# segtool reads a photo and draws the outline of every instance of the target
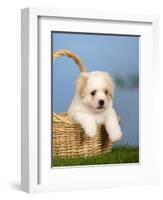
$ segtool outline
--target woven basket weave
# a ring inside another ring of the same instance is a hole
[[[72,157],[88,157],[111,151],[112,147],[112,143],[109,140],[108,135],[103,125],[98,125],[96,136],[93,138],[88,137],[85,133],[81,126],[70,118],[67,113],[61,113],[59,114],[53,113],[53,125],[52,142],[52,146],[53,156],[57,156],[65,158]],[[53,58],[54,60],[59,57],[64,56],[70,57],[70,58],[74,60],[77,65],[78,65],[80,72],[86,72],[85,68],[81,62],[78,56],[77,56],[71,52],[65,49],[63,49],[58,51],[53,54]]]

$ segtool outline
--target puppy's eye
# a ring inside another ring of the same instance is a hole
[[[93,97],[96,93],[96,90],[95,90],[90,93]]]
[[[105,90],[105,94],[107,95],[108,94],[108,90]]]

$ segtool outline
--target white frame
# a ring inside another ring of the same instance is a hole
[[[152,142],[152,138],[147,142],[145,142],[148,137],[149,136],[143,135],[143,153],[140,157],[146,158],[148,164],[152,164],[152,166],[143,165],[120,165],[116,167],[111,165],[103,167],[91,167],[56,169],[52,171],[48,164],[50,159],[49,155],[50,153],[40,139],[40,133],[45,142],[48,141],[48,135],[47,137],[42,133],[41,129],[46,128],[48,123],[47,120],[40,129],[39,121],[44,122],[40,109],[44,108],[48,104],[50,96],[49,92],[44,95],[39,96],[40,85],[44,83],[45,89],[41,89],[41,93],[45,94],[49,86],[43,81],[48,79],[50,72],[48,69],[41,68],[45,73],[40,74],[38,69],[41,65],[38,61],[38,55],[42,54],[46,57],[40,61],[44,63],[49,62],[45,59],[50,57],[48,52],[39,49],[40,40],[39,39],[38,34],[40,30],[39,19],[47,17],[53,17],[53,20],[56,20],[55,26],[61,31],[70,29],[63,24],[61,28],[57,23],[57,19],[68,20],[72,25],[72,21],[79,20],[81,23],[79,30],[82,26],[82,22],[91,21],[89,22],[107,23],[111,22],[122,23],[130,29],[124,30],[122,27],[121,30],[116,27],[113,33],[131,34],[131,28],[133,34],[145,36],[142,45],[142,51],[143,59],[141,56],[141,74],[143,74],[143,79],[141,78],[144,86],[142,87],[142,82],[140,88],[143,90],[143,96],[141,90],[141,95],[144,101],[149,97],[150,93],[149,89],[154,85],[150,82],[154,79],[154,73],[155,69],[158,65],[158,16],[143,16],[119,14],[110,14],[101,12],[95,13],[91,12],[73,11],[58,10],[41,8],[27,8],[22,10],[22,93],[22,129],[21,170],[22,168],[21,180],[22,190],[29,192],[50,190],[54,191],[58,190],[105,187],[118,186],[125,185],[154,183],[158,182],[158,161],[157,156],[150,158],[147,151],[149,149],[149,145],[152,144],[152,148],[157,149],[157,144]],[[153,118],[148,121],[142,129],[150,132],[150,136],[154,136],[154,131],[157,125],[154,121],[154,110],[153,113]],[[49,41],[47,35],[53,27],[52,22],[48,23],[45,19],[43,23],[43,35],[47,40],[47,45],[49,45]],[[148,108],[146,107],[142,112],[141,117],[147,117]],[[154,107],[155,97],[154,97],[149,100],[148,106],[150,104]],[[145,26],[147,23],[149,26],[148,30],[142,29],[138,25]],[[111,172],[113,176],[110,173],[109,182],[105,181],[106,174]],[[78,174],[85,173],[91,180],[78,175]],[[149,67],[148,72],[148,76],[144,76],[147,64]],[[44,114],[48,117],[49,110],[44,109]],[[150,123],[152,127],[150,131],[147,127],[148,122]],[[41,103],[38,102],[40,96],[43,99]],[[132,24],[137,24],[136,29],[132,27]],[[149,154],[154,155],[154,151],[152,149]],[[71,178],[71,184],[65,181]],[[102,182],[100,184],[96,183],[95,179]],[[143,52],[147,49],[147,55]],[[124,175],[118,176],[119,172]],[[106,33],[109,33],[106,27]],[[45,160],[41,159],[43,155]],[[81,180],[79,182],[77,185],[77,180]],[[48,95],[47,99],[43,98]],[[155,133],[156,138],[158,133]],[[97,170],[100,175],[97,175]],[[148,58],[150,54],[151,58]],[[150,39],[149,46],[148,43]]]

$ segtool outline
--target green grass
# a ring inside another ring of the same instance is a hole
[[[90,165],[105,164],[109,164],[128,163],[138,163],[139,161],[139,149],[138,147],[122,146],[117,146],[112,149],[112,152],[106,153],[100,155],[87,158],[75,157],[77,158],[65,158],[55,157],[53,160],[53,166],[71,166],[86,165]]]

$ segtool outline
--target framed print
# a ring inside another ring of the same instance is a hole
[[[117,186],[149,184],[158,183],[158,155],[156,155],[157,144],[152,140],[158,136],[155,118],[154,103],[157,97],[155,93],[156,81],[156,73],[158,65],[158,16],[141,16],[86,12],[68,11],[39,8],[27,8],[22,10],[22,118],[22,138],[21,161],[22,167],[21,180],[22,190],[29,192],[69,190],[73,189],[102,188]]]

